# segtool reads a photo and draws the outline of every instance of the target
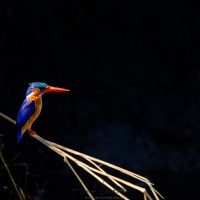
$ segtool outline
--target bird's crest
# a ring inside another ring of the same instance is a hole
[[[41,82],[31,82],[33,83],[29,83],[29,86],[26,93],[26,96],[30,94],[31,93],[33,88],[37,88],[44,89],[47,85],[48,87],[48,84]]]

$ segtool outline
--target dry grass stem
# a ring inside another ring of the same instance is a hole
[[[64,161],[64,163],[65,161],[75,175],[85,190],[91,199],[94,200],[95,199],[86,186],[82,180],[78,175],[77,173],[69,162],[67,158],[65,156]]]
[[[107,174],[102,168],[91,160],[87,158],[84,158],[98,169],[103,172]],[[108,176],[109,179],[119,187],[125,192],[127,192],[126,188],[125,188],[120,184],[112,178]]]
[[[143,193],[144,199],[145,200],[152,200],[154,199],[150,196],[145,188],[141,187],[130,182],[124,180],[118,177],[112,175],[108,173],[104,170],[98,165],[106,166],[126,175],[131,177],[144,183],[149,186],[151,193],[152,191],[153,197],[157,200],[159,200],[159,196],[164,199],[161,194],[157,192],[153,186],[153,184],[146,178],[142,176],[122,168],[112,164],[96,158],[82,153],[68,148],[50,141],[44,139],[37,134],[34,134],[33,137],[46,146],[64,158],[64,161],[69,167],[75,175],[87,193],[91,199],[95,199],[77,173],[69,162],[70,159],[72,161],[96,179],[103,184],[113,192],[123,199],[128,200],[128,197],[125,196],[107,182],[98,175],[101,175],[111,180],[114,184],[120,188],[125,192],[127,191],[125,187],[120,184],[123,184],[132,188],[142,193]],[[15,124],[15,121],[9,117],[4,114],[0,112],[0,116],[1,116],[14,124]],[[86,161],[90,163],[90,165],[87,164],[78,159],[71,155],[79,156]]]
[[[21,189],[21,188],[18,189],[17,185],[14,180],[7,165],[1,152],[0,150],[0,159],[1,159],[6,170],[8,174],[15,189],[20,200],[24,200],[25,198],[25,197],[22,190]]]

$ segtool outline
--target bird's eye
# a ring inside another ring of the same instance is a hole
[[[39,87],[40,90],[44,90],[44,87]]]

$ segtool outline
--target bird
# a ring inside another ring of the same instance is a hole
[[[42,82],[33,82],[28,84],[30,85],[29,86],[26,92],[26,97],[22,104],[21,105],[18,111],[16,119],[16,124],[17,140],[19,144],[23,135],[26,131],[29,132],[30,136],[34,136],[32,135],[37,133],[31,129],[33,122],[37,119],[40,114],[42,107],[42,96],[44,93],[51,92],[69,92],[70,90],[64,88],[54,87]]]

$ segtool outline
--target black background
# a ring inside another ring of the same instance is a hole
[[[200,84],[200,65],[199,52],[200,44],[199,6],[177,1],[145,1],[103,0],[99,1],[83,0],[65,1],[57,0],[23,1],[5,0],[0,2],[0,93],[0,111],[14,119],[21,104],[24,99],[28,83],[36,81],[41,81],[53,86],[62,87],[70,89],[70,93],[48,94],[43,94],[43,111],[32,127],[42,137],[73,149],[93,156],[117,165],[149,178],[155,184],[155,188],[167,199],[193,199],[199,195],[200,161],[200,98],[199,94]],[[14,126],[1,117],[0,122],[0,128],[2,152],[7,163],[11,162],[9,166],[15,180],[24,191],[34,199],[42,192],[42,199],[85,199],[86,195],[83,191],[77,180],[60,156],[51,151],[34,139],[24,134],[21,144],[18,145]],[[17,199],[7,174],[0,163],[0,195],[6,199]],[[75,167],[90,189],[97,191],[93,196],[102,197],[102,191],[107,196],[112,197],[101,184],[81,170]],[[135,193],[128,189],[130,199],[143,199],[142,195]],[[40,191],[43,185],[44,191]]]

